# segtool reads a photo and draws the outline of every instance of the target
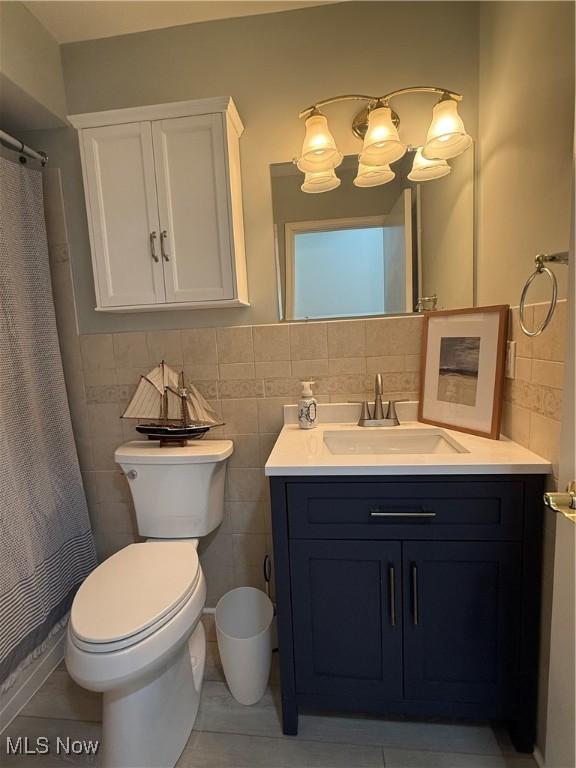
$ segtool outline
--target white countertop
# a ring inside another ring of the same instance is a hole
[[[505,437],[495,440],[474,436],[462,432],[427,425],[416,421],[414,403],[398,404],[398,413],[401,423],[400,427],[359,428],[356,424],[360,406],[343,404],[319,405],[319,425],[311,430],[301,430],[296,422],[296,406],[285,406],[285,424],[264,467],[266,476],[299,476],[418,475],[499,474],[549,474],[552,470],[550,462]],[[408,430],[431,430],[444,433],[464,449],[463,453],[395,454],[333,454],[324,441],[324,432],[350,431],[369,432],[381,431],[392,432],[397,429]]]

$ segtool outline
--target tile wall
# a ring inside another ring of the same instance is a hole
[[[134,516],[127,483],[113,459],[114,448],[122,441],[138,437],[131,422],[119,418],[140,376],[162,359],[185,372],[222,417],[226,426],[210,432],[211,437],[230,436],[236,446],[227,473],[225,520],[220,528],[201,542],[200,553],[209,588],[208,603],[214,605],[221,594],[237,585],[262,585],[262,559],[271,550],[269,496],[263,467],[282,424],[283,405],[297,401],[301,379],[315,378],[318,400],[337,402],[363,399],[373,393],[374,373],[382,372],[385,397],[417,399],[422,317],[407,317],[298,324],[209,328],[140,333],[77,335],[67,242],[58,170],[45,172],[46,209],[55,304],[73,424],[99,557],[104,558],[136,539]],[[562,390],[563,328],[566,307],[561,305],[548,334],[532,341],[518,334],[517,311],[512,311],[511,337],[518,341],[517,379],[507,383],[504,421],[506,434],[556,462]],[[543,309],[537,305],[529,311],[539,317]]]
[[[511,309],[510,338],[517,342],[516,377],[506,381],[503,420],[503,432],[514,440],[554,463],[554,476],[558,475],[558,469],[563,392],[564,360],[566,340],[567,301],[559,301],[550,326],[539,336],[530,338],[521,333],[518,308]],[[548,309],[548,304],[537,304],[526,307],[526,323],[529,328],[540,326]]]

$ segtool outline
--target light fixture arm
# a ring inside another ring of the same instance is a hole
[[[452,99],[459,102],[463,99],[462,94],[443,88],[432,86],[413,86],[393,91],[381,96],[374,96],[359,94],[349,94],[331,97],[321,100],[303,110],[299,114],[299,118],[303,118],[308,116],[320,108],[338,102],[355,100],[368,102],[370,106],[374,106],[379,103],[387,104],[388,100],[405,94],[424,93],[434,93],[439,94],[443,97]]]
[[[378,98],[373,96],[357,94],[349,94],[329,98],[318,101],[313,105],[303,110],[299,114],[299,118],[307,117],[315,111],[322,107],[326,106],[330,104],[345,101],[349,101],[353,100],[358,101],[376,102]]]

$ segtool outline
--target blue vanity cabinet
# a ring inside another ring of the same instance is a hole
[[[519,635],[519,593],[521,570],[521,545],[515,542],[426,542],[403,542],[404,608],[404,653],[404,697],[409,701],[449,702],[488,706],[493,717],[506,716],[513,693]]]
[[[510,476],[374,477],[271,477],[271,489],[284,733],[296,734],[300,708],[352,711],[390,715],[504,720],[508,724],[513,743],[519,751],[532,751],[535,734],[537,687],[543,477],[538,475]]]
[[[290,554],[293,594],[299,597],[294,601],[293,620],[296,689],[302,693],[380,698],[391,696],[398,698],[402,696],[402,641],[401,546],[398,542],[336,542],[294,540]]]

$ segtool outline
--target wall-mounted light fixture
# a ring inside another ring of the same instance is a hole
[[[352,132],[363,141],[357,175],[353,183],[359,187],[370,187],[388,183],[394,179],[395,174],[390,165],[404,156],[409,147],[401,141],[398,129],[400,118],[390,105],[388,101],[401,95],[417,93],[436,93],[442,96],[433,109],[432,121],[428,130],[425,145],[416,149],[412,169],[408,176],[411,181],[426,181],[442,177],[450,173],[451,167],[446,161],[462,153],[472,145],[472,138],[467,134],[462,120],[457,111],[457,105],[463,98],[461,94],[445,89],[432,86],[415,86],[394,91],[380,97],[355,94],[332,97],[318,102],[302,111],[298,117],[305,118],[306,132],[300,158],[295,161],[299,169],[306,174],[301,189],[305,192],[322,192],[334,189],[341,184],[334,171],[341,163],[344,156],[338,150],[325,116],[319,111],[321,107],[341,101],[358,100],[367,102],[367,106],[356,115],[352,124]]]

